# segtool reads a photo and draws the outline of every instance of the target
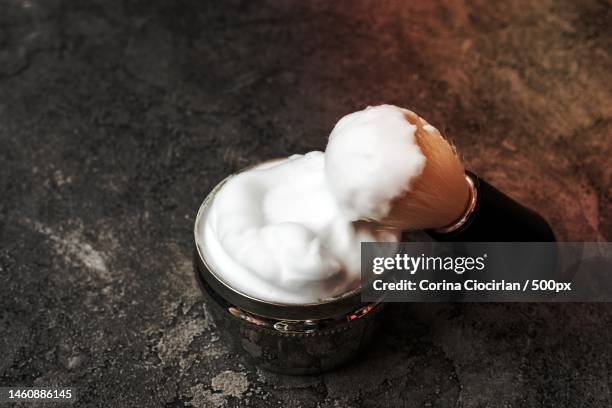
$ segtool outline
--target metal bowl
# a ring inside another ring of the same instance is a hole
[[[200,207],[195,222],[194,235],[195,239],[194,266],[209,311],[221,336],[236,349],[245,354],[257,365],[269,370],[286,374],[313,374],[329,370],[342,364],[357,356],[370,339],[376,327],[377,317],[383,309],[383,303],[362,303],[359,289],[328,301],[308,304],[279,304],[258,299],[236,290],[226,283],[206,259],[204,248],[206,244],[200,231],[215,196],[230,176],[217,185],[206,198]]]

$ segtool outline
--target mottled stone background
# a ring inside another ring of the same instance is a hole
[[[281,377],[258,370],[222,345],[202,303],[191,265],[192,226],[198,205],[218,180],[239,168],[269,158],[323,148],[334,121],[350,111],[385,102],[412,108],[442,130],[458,147],[469,167],[513,196],[547,216],[560,240],[612,240],[612,62],[612,11],[607,1],[403,1],[274,2],[0,0],[0,385],[76,385],[81,395],[78,406],[123,407],[241,406],[272,407],[608,407],[612,405],[612,306],[605,304],[518,304],[404,305],[391,309],[383,331],[362,359],[341,370],[314,377]]]

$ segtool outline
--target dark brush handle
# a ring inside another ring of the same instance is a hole
[[[476,207],[466,223],[458,229],[449,233],[441,233],[431,230],[426,232],[436,241],[457,242],[556,242],[554,234],[548,223],[542,216],[520,204],[471,172],[468,172],[474,182],[477,192],[477,200]]]

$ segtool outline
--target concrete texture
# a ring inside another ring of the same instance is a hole
[[[369,104],[392,103],[412,108],[443,131],[457,146],[469,167],[508,193],[548,217],[560,240],[612,240],[612,106],[611,81],[612,17],[610,4],[604,1],[524,1],[380,2],[128,1],[0,0],[0,385],[78,386],[81,406],[120,407],[244,406],[323,407],[607,407],[612,405],[612,308],[606,304],[487,304],[395,306],[387,316],[383,332],[362,359],[341,370],[314,377],[284,377],[260,371],[221,344],[201,300],[191,267],[192,225],[197,208],[209,190],[224,176],[253,162],[324,147],[330,129],[340,116]]]

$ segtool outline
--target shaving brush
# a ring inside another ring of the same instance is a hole
[[[421,174],[412,180],[407,191],[392,201],[389,213],[381,220],[381,224],[394,228],[407,229],[431,229],[442,228],[453,224],[463,215],[469,203],[470,198],[470,188],[466,180],[464,167],[455,150],[443,137],[437,129],[430,125],[415,113],[405,110],[405,117],[412,125],[416,126],[415,140],[427,160]]]

